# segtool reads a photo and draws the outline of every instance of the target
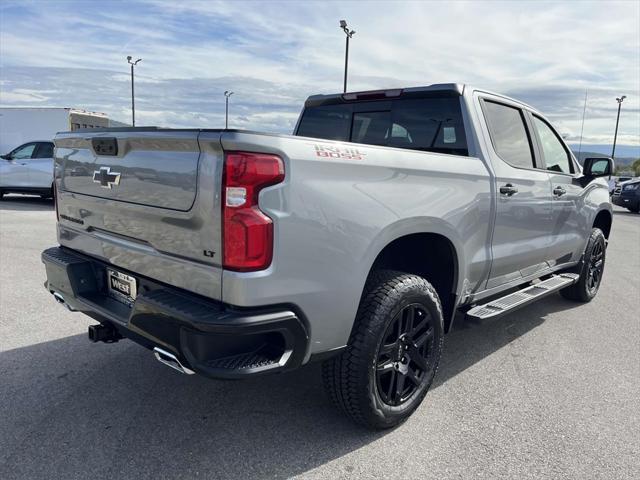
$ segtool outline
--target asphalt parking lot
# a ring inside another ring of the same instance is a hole
[[[156,362],[150,352],[126,340],[113,345],[89,343],[85,336],[89,318],[59,308],[43,287],[44,271],[39,252],[56,243],[53,204],[31,197],[7,196],[0,207],[0,479],[63,478],[67,479],[162,478],[449,478],[524,479],[529,478],[640,479],[640,216],[616,208],[603,284],[595,301],[585,305],[570,303],[557,295],[503,318],[478,325],[465,323],[445,339],[445,352],[434,386],[421,407],[407,423],[392,431],[373,433],[352,425],[331,407],[322,390],[317,364],[292,373],[238,382],[226,382],[183,376]]]

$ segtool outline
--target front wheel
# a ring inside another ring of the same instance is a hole
[[[419,276],[392,271],[373,272],[367,283],[347,349],[338,356],[323,363],[323,379],[327,392],[335,404],[356,422],[371,428],[389,428],[397,425],[410,416],[421,403],[434,378],[442,350],[443,334],[443,317],[441,303],[435,290],[428,281]]]
[[[598,228],[593,228],[585,250],[584,257],[580,270],[576,272],[580,274],[578,281],[574,284],[564,289],[560,290],[560,294],[564,297],[573,301],[588,302],[592,300],[596,295],[600,286],[604,270],[606,255],[606,240],[602,231]]]

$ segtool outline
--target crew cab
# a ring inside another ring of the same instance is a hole
[[[43,251],[48,291],[70,310],[83,312],[99,323],[89,326],[90,340],[112,342],[126,337],[150,349],[159,361],[181,372],[217,378],[241,378],[293,369],[312,361],[323,361],[323,379],[330,397],[352,420],[373,428],[387,428],[402,422],[419,406],[435,376],[444,342],[458,310],[477,320],[495,318],[558,291],[570,300],[589,302],[600,287],[613,214],[605,178],[614,170],[611,159],[587,159],[582,169],[561,137],[541,112],[517,100],[460,84],[440,84],[424,87],[310,96],[291,136],[237,130],[134,128],[62,132],[55,137],[57,229],[59,245]]]

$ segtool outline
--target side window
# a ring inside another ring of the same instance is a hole
[[[490,101],[483,101],[484,114],[487,121],[492,142],[497,153],[502,159],[513,166],[517,167],[534,168],[532,149],[522,113],[519,109]]]
[[[548,170],[556,172],[572,173],[571,161],[568,153],[555,133],[548,124],[534,115],[534,124],[538,134],[540,141],[546,165]]]
[[[53,153],[54,145],[51,143],[47,142],[39,143],[39,147],[34,157],[32,158],[51,158],[53,157]]]
[[[15,150],[11,153],[11,158],[16,160],[23,159],[31,159],[36,146],[33,142],[32,144],[28,144],[20,147]]]

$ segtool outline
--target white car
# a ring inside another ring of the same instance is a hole
[[[7,193],[17,193],[36,194],[46,198],[53,198],[53,175],[54,171],[53,154],[54,144],[50,141],[31,141],[16,148],[9,153],[1,156],[0,165],[0,199]]]

